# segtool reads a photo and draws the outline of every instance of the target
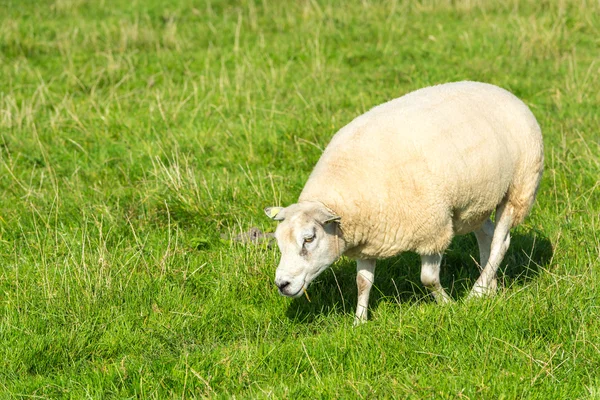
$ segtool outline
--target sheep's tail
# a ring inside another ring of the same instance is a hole
[[[527,148],[523,149],[524,156],[515,172],[515,176],[507,194],[507,200],[513,211],[512,228],[522,223],[529,213],[534,203],[541,179],[544,167],[543,144],[540,127],[533,117],[532,125],[530,125],[529,140],[526,141]]]

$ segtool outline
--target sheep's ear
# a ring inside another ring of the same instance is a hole
[[[283,212],[281,212],[285,209],[282,207],[266,207],[264,210],[265,214],[270,218],[276,221],[282,221],[284,218]]]
[[[335,222],[339,222],[341,219],[341,217],[336,215],[332,215],[331,217],[327,219],[323,222],[322,223],[323,225]]]
[[[319,213],[316,219],[323,225],[324,225],[335,222],[339,222],[341,219],[341,217],[337,215],[333,212],[325,207],[321,207],[320,209],[319,207]]]

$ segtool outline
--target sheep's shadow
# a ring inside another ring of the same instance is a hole
[[[356,275],[356,262],[347,258],[343,258],[314,281],[308,291],[310,301],[305,297],[292,300],[287,311],[288,318],[305,323],[310,323],[321,315],[335,313],[354,314],[357,300]],[[396,257],[378,261],[375,276],[375,280],[371,293],[369,305],[370,310],[375,310],[380,302],[414,303],[420,301],[432,301],[432,298],[420,282],[420,257],[413,253],[404,253]],[[553,254],[552,244],[544,234],[538,231],[533,230],[523,234],[511,231],[511,244],[498,272],[498,287],[510,287],[524,284],[533,279],[549,264]],[[456,237],[444,255],[441,274],[442,285],[453,299],[460,299],[467,294],[480,274],[478,263],[479,259],[477,243],[473,234]]]

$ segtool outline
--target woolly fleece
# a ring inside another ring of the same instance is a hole
[[[543,144],[540,128],[528,107],[508,91],[489,84],[465,81],[424,88],[378,106],[355,119],[335,134],[311,174],[299,198],[299,202],[314,201],[321,203],[341,217],[340,224],[347,256],[360,259],[386,258],[408,250],[424,255],[444,252],[454,235],[469,233],[479,228],[505,197],[514,211],[512,227],[521,223],[532,207],[543,170]]]

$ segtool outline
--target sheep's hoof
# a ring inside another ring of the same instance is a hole
[[[441,305],[442,304],[448,304],[452,302],[452,298],[445,292],[441,292],[435,293],[436,292],[432,293],[436,302]]]
[[[353,327],[357,327],[361,325],[366,323],[367,321],[368,320],[364,317],[359,317],[355,316],[353,324]]]
[[[496,293],[497,283],[495,279],[490,285],[486,287],[486,286],[475,285],[467,297],[467,299],[471,299],[478,298],[493,296]]]
[[[469,293],[466,298],[465,300],[471,300],[481,298],[485,296],[485,295],[478,287],[477,289],[473,288]]]

